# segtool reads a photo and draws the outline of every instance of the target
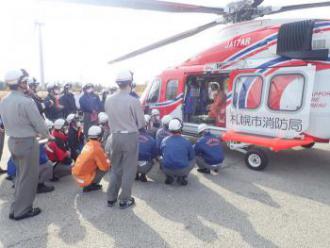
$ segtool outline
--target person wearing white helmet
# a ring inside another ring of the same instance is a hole
[[[100,128],[101,126],[102,132],[102,139],[101,141],[104,148],[106,145],[107,140],[110,134],[110,128],[108,122],[108,115],[104,112],[100,112],[98,115],[98,121]]]
[[[50,160],[56,163],[60,163],[69,166],[72,164],[71,154],[69,150],[68,142],[67,129],[67,124],[65,120],[63,119],[57,119],[54,123],[54,129],[52,133],[51,133],[55,140],[54,141],[50,141],[48,145],[50,149],[54,151],[54,153],[48,152],[47,154]]]
[[[210,87],[214,89],[213,93],[213,103],[209,105],[209,109],[208,116],[211,118],[215,119],[215,122],[216,126],[225,127],[226,121],[226,96],[223,85],[216,82],[214,82],[214,84]]]
[[[71,91],[72,87],[72,84],[67,82],[67,83],[64,84],[63,90],[63,94],[60,98],[60,103],[63,107],[63,117],[65,117],[66,118],[69,114],[78,112],[77,111],[77,108],[74,95],[73,94]]]
[[[84,144],[84,135],[82,129],[82,125],[79,119],[79,115],[75,114],[72,113],[67,116],[66,120],[69,126],[68,127],[68,145],[71,155],[71,157],[74,161],[77,158]]]
[[[146,126],[145,125],[144,114],[139,100],[129,95],[133,79],[131,71],[125,71],[118,74],[116,82],[119,87],[119,91],[107,98],[105,106],[105,111],[109,117],[109,121],[111,136],[109,139],[109,151],[107,151],[111,157],[112,166],[109,187],[107,192],[108,196],[108,206],[113,207],[119,197],[119,205],[122,209],[127,208],[135,204],[135,200],[132,196],[132,187],[137,170],[138,158],[138,131]],[[120,188],[121,192],[118,198],[118,195]]]
[[[83,95],[79,98],[80,108],[83,113],[83,128],[86,139],[87,137],[87,132],[92,125],[97,125],[98,119],[98,113],[101,112],[102,108],[102,104],[98,95],[94,93],[94,85],[90,83],[88,83],[83,86]]]
[[[83,148],[81,153],[78,157],[72,169],[72,174],[77,183],[83,188],[83,192],[88,192],[96,190],[100,190],[103,186],[99,183],[105,174],[110,168],[110,162],[101,144],[102,134],[102,129],[98,126],[91,126],[88,131],[88,141]]]
[[[102,90],[100,98],[101,98],[102,108],[103,113],[104,111],[104,107],[106,99],[110,93],[109,89],[107,88]]]
[[[151,114],[150,126],[154,133],[153,136],[155,137],[157,131],[161,126],[160,111],[157,109],[152,109]]]
[[[38,97],[37,91],[39,84],[39,82],[34,78],[29,78],[28,82],[29,90],[27,93],[27,95],[31,97],[35,102],[41,115],[43,115],[44,112],[46,108],[46,105],[43,99],[39,96]]]
[[[139,180],[142,182],[147,182],[147,179],[146,175],[152,168],[154,164],[157,154],[156,142],[154,138],[147,133],[147,129],[146,128],[144,129],[140,129],[139,136],[139,146],[138,169],[137,171],[135,180]],[[146,123],[149,121],[150,117],[149,115],[145,115],[145,119]]]
[[[136,84],[133,80],[131,87],[131,90],[130,94],[131,96],[136,98],[139,99],[140,98],[138,94],[137,94],[135,90],[136,86]]]
[[[170,135],[169,129],[168,128],[169,122],[173,119],[171,115],[166,115],[161,118],[162,127],[157,131],[156,136],[156,146],[159,154],[160,150],[160,146],[163,139]]]
[[[47,118],[52,121],[55,121],[56,119],[63,118],[63,106],[60,102],[60,97],[61,91],[59,85],[55,83],[48,83],[47,86],[48,94],[45,99],[44,101],[45,105],[45,111],[44,111]]]
[[[198,127],[198,132],[200,137],[194,146],[194,150],[196,155],[196,163],[199,168],[197,170],[201,173],[210,174],[211,170],[217,172],[219,168],[221,168],[224,158],[224,154],[223,149],[221,145],[220,139],[211,133],[209,127],[205,124],[200,124]]]
[[[9,217],[11,219],[20,220],[26,218],[33,217],[41,213],[41,208],[33,208],[33,204],[35,197],[38,183],[39,167],[39,144],[36,138],[38,136],[44,138],[50,138],[48,129],[33,100],[25,95],[28,89],[28,83],[29,75],[25,70],[24,69],[9,71],[5,76],[5,83],[9,86],[10,92],[7,96],[2,99],[0,113],[4,126],[6,132],[9,137],[8,146],[14,161],[18,168],[16,175],[14,200],[11,207]]]
[[[179,119],[175,118],[170,121],[169,126],[169,130],[171,133],[171,135],[165,138],[162,142],[160,147],[162,158],[160,162],[161,168],[166,176],[165,184],[172,184],[176,177],[178,184],[183,185],[183,186],[188,184],[187,177],[190,172],[193,168],[195,164],[195,156],[192,144],[181,135],[183,126],[182,121]]]

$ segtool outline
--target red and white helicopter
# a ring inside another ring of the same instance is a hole
[[[278,8],[262,6],[263,0],[245,0],[233,2],[224,8],[216,8],[161,1],[110,1],[98,1],[99,3],[111,6],[174,12],[192,12],[218,14],[220,19],[132,52],[109,62],[110,64],[127,59],[193,35],[216,25],[234,23],[224,28],[221,35],[227,37],[225,41],[203,52],[180,65],[164,71],[148,85],[141,99],[146,110],[158,109],[162,115],[168,114],[183,119],[186,109],[190,107],[189,118],[184,118],[184,133],[195,136],[199,123],[207,123],[214,134],[219,134],[231,149],[244,152],[247,166],[255,170],[262,170],[268,165],[267,150],[278,151],[300,146],[311,147],[316,142],[330,142],[330,60],[329,56],[330,40],[330,20],[253,20],[258,17],[294,10],[330,6],[330,1],[317,3],[290,5]],[[216,116],[210,117],[205,104],[212,103],[210,85],[216,85],[225,97],[216,112]],[[194,103],[189,102],[193,97]]]

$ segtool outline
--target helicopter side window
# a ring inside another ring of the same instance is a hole
[[[263,80],[261,76],[247,75],[243,75],[245,76],[240,76],[236,78],[234,87],[233,106],[238,109],[255,109],[259,107],[261,103],[262,96]]]
[[[277,75],[273,77],[270,84],[268,101],[268,105],[271,110],[280,111],[297,111],[302,107],[305,84],[305,79],[303,75],[299,74],[288,74],[284,75]]]
[[[152,84],[151,88],[148,95],[147,102],[149,103],[153,103],[157,102],[157,101],[159,97],[159,93],[160,89],[161,81],[160,79],[157,79],[153,81]]]
[[[178,80],[169,80],[167,84],[166,91],[166,99],[168,100],[172,100],[176,98],[178,90],[178,82],[179,84]]]

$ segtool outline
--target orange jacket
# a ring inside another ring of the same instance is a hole
[[[72,174],[79,185],[83,187],[90,185],[93,181],[95,177],[97,169],[104,171],[108,171],[111,165],[108,160],[104,150],[100,142],[95,140],[90,140],[84,145],[83,149],[78,157],[72,170]]]

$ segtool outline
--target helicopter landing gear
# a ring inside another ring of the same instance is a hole
[[[245,162],[248,168],[251,168],[249,169],[260,171],[266,168],[268,164],[268,157],[266,153],[263,149],[257,148],[250,148],[245,155]]]
[[[266,168],[268,164],[268,157],[266,151],[263,149],[249,145],[250,144],[240,143],[230,142],[228,145],[231,150],[239,151],[240,152],[244,154],[245,154],[245,162],[248,168],[252,169],[253,170],[260,171]]]

